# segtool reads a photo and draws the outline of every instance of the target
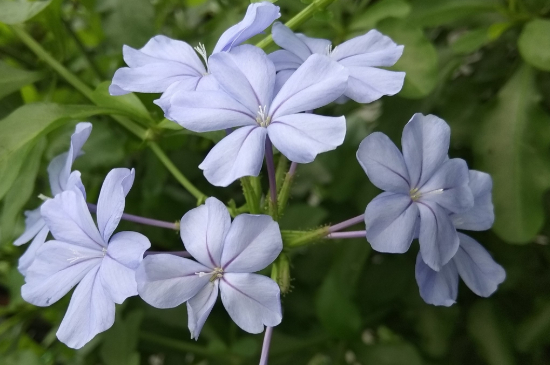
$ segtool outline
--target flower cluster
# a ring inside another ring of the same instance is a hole
[[[48,168],[52,195],[37,209],[26,213],[26,230],[14,243],[18,245],[34,240],[20,260],[19,269],[26,279],[21,293],[25,300],[39,306],[51,305],[77,286],[56,336],[70,347],[79,348],[114,324],[115,305],[138,294],[144,301],[157,308],[173,308],[186,302],[191,339],[197,339],[220,293],[223,304],[233,321],[246,332],[259,333],[282,322],[280,287],[273,279],[256,273],[272,264],[283,251],[283,239],[275,216],[240,214],[232,221],[227,206],[212,196],[202,205],[185,213],[178,226],[187,257],[171,253],[145,252],[151,245],[147,237],[137,232],[114,232],[124,215],[125,199],[134,181],[134,169],[114,168],[105,178],[96,207],[86,203],[86,195],[79,171],[70,171],[91,131],[91,123],[79,123],[71,139],[69,151],[53,159]],[[110,89],[112,96],[135,92],[163,93],[155,103],[162,108],[167,118],[194,132],[226,130],[227,136],[212,148],[199,167],[212,185],[225,186],[244,176],[258,176],[266,156],[271,183],[274,179],[272,147],[295,163],[311,163],[319,153],[333,150],[345,141],[346,117],[317,115],[313,111],[330,103],[349,100],[365,104],[401,91],[405,74],[380,68],[395,65],[404,48],[375,30],[347,41],[333,49],[329,41],[296,34],[279,22],[272,26],[273,39],[282,49],[268,55],[260,48],[242,43],[268,28],[280,15],[278,7],[268,2],[250,4],[243,20],[223,33],[209,57],[203,44],[193,48],[184,42],[157,35],[139,50],[124,46],[123,53],[127,66],[116,71]],[[450,127],[436,116],[415,114],[403,130],[402,154],[386,135],[375,132],[364,138],[356,155],[372,183],[384,191],[367,205],[364,217],[367,239],[376,251],[392,253],[406,253],[415,237],[421,245],[416,265],[416,277],[423,300],[434,305],[451,305],[456,300],[459,275],[476,294],[488,297],[505,278],[505,272],[479,243],[456,230],[488,230],[494,221],[490,175],[469,170],[464,160],[448,158]],[[336,238],[337,225],[322,231],[326,238]],[[137,223],[148,223],[149,219],[132,216]],[[271,197],[276,199],[276,184],[271,186]],[[45,242],[50,231],[53,239]]]

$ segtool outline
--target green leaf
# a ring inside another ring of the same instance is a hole
[[[415,347],[407,343],[391,343],[389,344],[380,344],[362,347],[357,353],[358,360],[363,364],[388,365],[422,365],[423,361]]]
[[[28,153],[31,146],[27,145],[14,153],[7,159],[0,163],[0,201],[11,187],[16,179]]]
[[[46,8],[51,2],[51,0],[43,1],[36,1],[32,2],[28,1],[18,1],[0,0],[0,22],[7,24],[17,24],[22,23],[32,18]]]
[[[494,306],[488,301],[484,300],[480,300],[473,306],[468,315],[467,327],[471,337],[473,338],[486,361],[487,365],[511,365],[515,364],[514,358],[511,349],[511,347],[504,335],[505,333],[501,327],[502,319],[496,315]]]
[[[46,145],[45,141],[43,138],[35,145],[29,153],[27,160],[23,166],[19,175],[8,192],[4,201],[2,212],[0,219],[0,224],[2,236],[0,242],[5,242],[12,239],[15,226],[18,219],[24,206],[33,193],[36,178],[40,165],[41,158]]]
[[[112,327],[105,333],[100,350],[101,357],[106,365],[139,365],[139,353],[136,352],[140,327],[143,316],[143,311],[135,311],[128,314],[123,320],[117,319]]]
[[[524,60],[531,65],[539,69],[546,71],[550,71],[550,20],[540,19],[534,19],[525,25],[518,40],[518,45],[520,53]]]
[[[405,82],[403,88],[399,94],[402,97],[415,99],[425,97],[435,88],[438,74],[438,56],[435,48],[425,35],[421,29],[402,20],[394,19],[386,19],[378,24],[377,29],[392,38],[396,43],[404,45],[404,52],[402,56],[392,69],[406,72]]]
[[[372,28],[376,27],[377,23],[386,18],[404,18],[411,12],[411,6],[406,0],[384,0],[383,1],[377,2],[367,8],[365,12],[354,18],[350,26],[350,30],[355,31],[372,29]]]
[[[117,114],[121,111],[89,105],[64,105],[49,103],[35,103],[24,105],[17,109],[5,118],[0,121],[0,164],[4,163],[13,154],[37,138],[58,127],[69,120],[82,120],[94,115],[103,114]]]
[[[482,13],[496,11],[499,4],[496,0],[442,0],[434,1],[416,0],[412,2],[413,9],[409,17],[410,21],[417,25],[424,27],[433,27],[451,23]]]
[[[451,44],[451,48],[455,54],[468,54],[473,52],[477,50],[485,45],[491,41],[491,39],[489,36],[489,29],[486,27],[482,28],[469,31],[461,35],[456,41]]]
[[[156,34],[155,28],[154,9],[153,3],[148,0],[135,0],[131,1],[125,0],[110,0],[108,6],[109,13],[104,22],[104,30],[108,41],[120,48],[124,44],[134,47],[142,47],[150,38]]]
[[[120,96],[111,96],[108,91],[111,81],[105,81],[98,85],[92,94],[92,99],[98,106],[112,108],[120,111],[121,114],[125,114],[132,118],[143,122],[150,125],[153,121],[148,111],[141,101],[136,95],[132,93]]]
[[[524,321],[520,325],[516,333],[516,348],[523,352],[528,352],[543,344],[548,342],[550,339],[550,301],[546,300],[541,306]]]
[[[43,77],[43,73],[28,71],[13,67],[4,62],[0,61],[0,99],[11,93],[20,89],[24,86],[39,80]]]
[[[496,221],[493,229],[503,240],[513,243],[526,243],[533,239],[541,228],[544,220],[544,212],[542,202],[543,193],[550,187],[550,158],[548,151],[550,144],[550,117],[539,105],[540,98],[535,87],[534,71],[528,65],[523,65],[500,91],[495,101],[488,111],[477,137],[474,141],[474,151],[476,159],[476,168],[491,174],[494,182],[493,193]]]

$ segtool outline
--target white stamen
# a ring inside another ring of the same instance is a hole
[[[330,56],[332,52],[336,50],[336,46],[333,51],[332,46],[332,44],[331,44],[327,45],[327,46],[325,50],[326,55],[329,56]]]
[[[74,256],[75,257],[68,258],[67,261],[72,264],[73,263],[81,259],[101,258],[105,257],[107,250],[106,246],[101,250],[101,254],[89,256],[86,256],[81,253],[77,250],[75,249],[71,249],[71,251]]]
[[[200,277],[201,277],[209,275],[211,276],[210,280],[211,282],[221,278],[223,277],[223,269],[221,268],[216,268],[211,272],[196,272],[194,273]]]
[[[257,114],[256,120],[259,125],[263,127],[267,127],[270,123],[270,118],[267,114],[267,106],[259,106],[259,108]]]
[[[45,195],[41,194],[40,195],[39,193],[38,198],[44,201],[46,201],[51,199],[53,199]]]
[[[204,44],[200,43],[199,42],[198,46],[194,47],[195,51],[202,57],[205,63],[207,71],[208,69],[208,57]]]

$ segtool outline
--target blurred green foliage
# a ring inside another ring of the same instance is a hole
[[[465,158],[472,167],[493,175],[496,222],[492,231],[473,234],[507,270],[507,279],[491,299],[478,298],[461,284],[458,303],[449,309],[423,304],[413,277],[417,244],[405,255],[375,254],[365,240],[327,241],[289,251],[292,291],[283,298],[284,320],[274,331],[270,364],[457,365],[550,364],[550,251],[549,244],[550,132],[550,0],[337,0],[328,9],[319,11],[298,29],[310,36],[332,39],[335,45],[375,27],[406,47],[402,59],[392,68],[408,72],[404,88],[398,96],[384,98],[367,106],[350,103],[323,108],[327,115],[346,115],[349,124],[345,144],[335,151],[319,156],[314,163],[299,166],[289,205],[279,223],[284,230],[310,229],[359,215],[378,191],[368,180],[354,157],[359,143],[370,131],[381,130],[398,143],[403,126],[415,112],[432,113],[444,118],[452,127],[451,156]],[[239,206],[245,202],[238,182],[225,189],[209,186],[197,166],[221,134],[196,135],[164,120],[160,111],[152,102],[158,95],[128,95],[114,100],[106,91],[114,71],[122,65],[122,44],[139,47],[157,33],[196,44],[201,41],[211,50],[220,34],[243,17],[248,0],[78,0],[20,1],[0,0],[0,363],[8,365],[99,364],[111,365],[256,364],[263,337],[241,332],[217,304],[196,343],[189,340],[185,306],[169,310],[154,309],[136,297],[119,306],[115,325],[77,352],[56,341],[55,332],[65,312],[69,297],[45,309],[26,304],[19,295],[23,279],[16,269],[17,260],[25,248],[11,245],[23,227],[23,210],[39,206],[38,193],[49,194],[46,167],[50,159],[67,148],[68,138],[78,120],[91,120],[95,130],[74,167],[82,172],[90,201],[95,202],[103,178],[112,167],[135,167],[137,177],[127,201],[126,212],[175,222],[198,201],[179,184],[146,145],[153,138],[185,176],[203,192]],[[181,250],[181,241],[175,232],[123,222],[121,228],[139,231],[150,237],[154,250]],[[59,63],[83,83],[77,88],[28,48],[16,30],[24,29]],[[313,1],[278,0],[285,22]],[[122,126],[131,121],[137,126],[131,133]],[[265,174],[260,177],[265,191],[267,183]]]

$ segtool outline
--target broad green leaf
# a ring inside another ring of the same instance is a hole
[[[524,321],[520,325],[516,333],[516,339],[515,341],[517,349],[523,352],[528,352],[533,350],[537,347],[544,343],[548,343],[550,339],[550,301],[547,300],[542,303],[542,305]]]
[[[546,71],[550,71],[550,20],[542,19],[534,19],[525,25],[518,40],[518,45],[520,53],[524,60],[531,65],[539,69]]]
[[[461,35],[456,41],[451,44],[451,48],[454,53],[461,54],[468,54],[473,52],[477,50],[485,45],[491,41],[489,34],[489,29],[486,27],[482,28],[469,31]]]
[[[0,22],[7,24],[17,24],[22,23],[32,18],[46,8],[51,2],[51,0],[43,1],[20,1],[0,0]]]
[[[405,46],[403,55],[400,59],[392,68],[392,69],[406,72],[405,82],[403,88],[399,94],[402,97],[415,99],[425,97],[433,90],[436,85],[438,73],[438,56],[435,48],[432,44],[426,37],[421,29],[402,20],[394,19],[386,19],[378,24],[377,29],[390,37],[397,43]]]
[[[0,164],[7,160],[14,153],[40,136],[58,127],[67,121],[72,120],[83,120],[94,115],[103,114],[117,114],[121,111],[89,105],[64,105],[49,103],[37,103],[24,105],[0,121]]]
[[[412,10],[408,19],[415,24],[424,27],[433,27],[456,22],[456,21],[486,12],[496,11],[499,4],[497,0],[440,0],[436,1],[414,0],[412,3]]]
[[[374,28],[377,24],[380,21],[387,18],[404,18],[411,12],[411,6],[406,0],[384,0],[383,1],[377,2],[367,8],[365,12],[354,18],[350,26],[350,31],[365,30]]]
[[[146,0],[135,0],[131,1],[125,0],[111,0],[108,4],[108,9],[109,13],[104,22],[104,30],[108,41],[120,48],[124,44],[134,47],[140,48],[152,37],[156,34],[155,27],[153,2]]]
[[[148,111],[141,101],[136,95],[132,93],[120,96],[111,96],[108,91],[110,83],[110,81],[105,81],[100,84],[92,94],[93,101],[99,106],[111,108],[119,110],[124,114],[146,123],[152,123],[153,121]]]
[[[488,111],[474,142],[476,168],[491,174],[494,182],[493,193],[496,221],[493,229],[502,239],[512,243],[526,243],[533,239],[541,228],[544,220],[544,212],[542,202],[543,193],[550,187],[550,158],[548,151],[550,144],[550,117],[539,105],[540,98],[535,87],[534,71],[528,65],[523,65],[500,91],[495,101]]]
[[[29,151],[30,144],[14,152],[9,158],[0,163],[0,201],[11,187],[17,177],[22,166],[26,158]]]
[[[470,310],[468,316],[467,327],[471,337],[473,338],[477,345],[481,354],[488,365],[511,365],[515,364],[514,358],[511,347],[506,338],[502,326],[502,319],[495,314],[495,309],[491,302],[481,299]]]
[[[45,140],[41,139],[33,148],[29,153],[29,156],[23,165],[19,175],[6,195],[3,205],[2,212],[0,219],[0,226],[2,235],[0,242],[5,242],[12,239],[16,222],[21,214],[23,208],[33,192],[36,178],[40,165],[41,158],[46,144]]]
[[[105,333],[100,350],[101,357],[106,365],[139,365],[139,353],[136,352],[140,325],[143,318],[143,312],[139,311],[134,311],[127,315],[124,320],[118,319],[112,327]]]
[[[421,365],[424,363],[416,348],[410,344],[406,343],[389,343],[387,344],[383,343],[374,345],[361,347],[357,353],[358,360],[363,364],[384,365]]]
[[[42,78],[44,74],[37,72],[28,71],[21,69],[12,67],[4,62],[0,61],[0,98],[4,97],[26,85],[34,82]]]

